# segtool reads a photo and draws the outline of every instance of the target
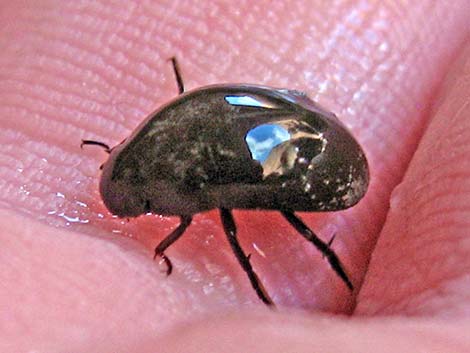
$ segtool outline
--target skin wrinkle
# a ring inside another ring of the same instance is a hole
[[[449,195],[448,189],[456,179],[460,179],[462,182],[468,179],[468,173],[460,174],[451,174],[447,173],[446,179],[451,183],[445,184],[442,183],[442,177],[434,178],[437,182],[439,179],[442,191],[436,192],[433,190],[422,197],[419,195],[414,197],[415,200],[413,206],[419,210],[426,210],[430,207],[432,207],[434,211],[421,212],[413,216],[413,221],[417,224],[422,224],[421,222],[427,219],[442,222],[442,219],[436,218],[435,216],[444,216],[448,219],[452,212],[463,212],[460,208],[466,204],[460,201],[458,205],[454,203],[445,202],[455,200],[455,195]],[[432,182],[428,182],[421,187],[420,190],[436,185],[436,181]],[[468,188],[464,188],[460,187],[457,192],[465,194]],[[442,170],[442,168],[436,168],[435,171]]]
[[[421,316],[434,317],[438,315],[442,317],[455,317],[455,314],[448,314],[449,308],[445,302],[440,303],[435,299],[443,296],[450,297],[456,297],[456,299],[464,301],[465,299],[458,290],[453,292],[448,289],[452,279],[446,279],[445,283],[438,282],[432,283],[427,288],[423,288],[419,291],[411,292],[407,294],[412,298],[408,301],[404,301],[397,297],[395,301],[390,301],[385,307],[379,309],[374,313],[377,315],[394,315],[398,307],[402,315],[412,316]],[[421,313],[429,303],[433,303],[433,309],[428,311],[426,315],[422,315]]]
[[[429,232],[433,231],[437,225],[442,226],[446,226],[450,228],[450,226],[459,226],[463,228],[467,227],[470,222],[463,220],[464,221],[457,220],[451,216],[456,215],[460,215],[464,216],[468,213],[466,211],[460,210],[459,211],[450,209],[441,209],[433,214],[442,216],[436,220],[434,225],[431,222],[427,228],[419,228],[422,234],[429,234]],[[429,213],[422,217],[425,221],[425,219],[432,219],[433,213]],[[446,221],[444,220],[450,218],[450,221]],[[417,236],[421,235],[417,232]]]
[[[459,160],[455,158],[454,163],[445,163],[438,166],[433,167],[429,168],[423,172],[422,182],[414,188],[412,192],[415,199],[419,198],[421,192],[435,184],[441,182],[442,179],[449,183],[458,179],[462,181],[466,180],[468,176],[468,172],[458,172],[449,174],[444,173],[441,175],[435,175],[439,172],[444,168],[452,167],[456,165]],[[439,193],[433,195],[439,197],[447,194],[440,191]],[[469,154],[461,153],[457,155],[462,158],[467,156]],[[465,191],[464,186],[462,190]]]
[[[384,314],[386,313],[393,314],[398,307],[402,313],[408,315],[418,315],[424,306],[424,303],[437,302],[436,299],[446,296],[452,296],[452,292],[449,287],[453,281],[460,279],[462,277],[459,273],[446,278],[444,282],[440,279],[431,279],[431,280],[426,288],[422,287],[417,288],[413,291],[408,291],[407,296],[412,299],[405,301],[397,297],[395,302],[393,300],[382,310],[376,311],[376,314]],[[426,316],[431,317],[437,314],[442,313],[444,316],[446,311],[450,308],[443,302],[440,307],[435,305],[433,309],[434,310],[420,316]],[[443,272],[442,276],[443,280],[445,275]],[[460,292],[458,296],[462,296]]]
[[[53,80],[53,85],[48,82],[42,81],[34,86],[34,90],[31,90],[28,97],[21,96],[24,85],[28,83],[28,77],[37,76],[43,71],[38,68],[29,68],[30,72],[26,72],[20,75],[16,78],[10,78],[8,83],[12,85],[14,90],[16,89],[18,93],[16,97],[23,99],[18,99],[18,104],[24,103],[25,98],[34,100],[32,103],[27,105],[29,109],[32,107],[38,107],[37,113],[47,114],[50,109],[51,113],[47,118],[50,119],[58,118],[56,113],[52,114],[53,110],[57,109],[57,104],[64,104],[64,97],[67,98],[67,105],[72,103],[70,112],[75,114],[71,114],[72,118],[76,114],[76,110],[84,107],[83,103],[79,104],[83,96],[77,94],[79,90],[72,91],[72,97],[67,93],[62,92],[66,82],[64,79],[64,85],[58,86],[56,85],[58,76],[63,76],[61,72],[56,75]],[[48,92],[48,97],[51,102],[45,101],[43,92]],[[9,93],[10,97],[14,96],[16,92],[14,91]],[[74,77],[70,77],[71,81],[76,81]],[[98,112],[94,111],[90,113],[96,114]],[[64,107],[58,107],[63,111]],[[35,110],[30,110],[31,113],[35,112]],[[82,115],[81,111],[78,116]],[[80,90],[84,90],[82,86]],[[92,104],[95,106],[96,102]],[[37,115],[34,113],[33,117]],[[65,111],[66,113],[70,111]]]
[[[406,233],[410,236],[409,243],[427,256],[426,261],[437,266],[437,270],[421,286],[433,283],[438,283],[441,290],[432,301],[436,307],[428,314],[448,315],[459,307],[448,306],[453,301],[444,299],[448,297],[461,300],[468,295],[465,290],[448,292],[446,288],[450,283],[461,284],[460,289],[465,282],[466,266],[466,252],[467,248],[461,240],[465,240],[466,218],[464,218],[466,205],[464,198],[468,173],[465,170],[465,163],[460,163],[457,154],[463,157],[465,146],[455,142],[438,134],[439,141],[433,138],[440,131],[438,127],[450,116],[446,112],[446,107],[460,101],[456,98],[449,96],[447,101],[440,100],[441,106],[436,111],[436,117],[431,123],[428,129],[428,136],[424,136],[417,153],[418,157],[413,161],[402,185],[398,189],[394,197],[404,196],[406,202],[409,185],[424,179],[413,168],[424,165],[425,185],[421,185],[419,194],[414,193],[411,198],[413,201],[407,209],[399,210],[396,206],[392,209],[390,222],[396,222],[396,213],[418,213],[412,220],[419,226]],[[395,303],[402,301],[407,302],[410,295],[396,291],[396,300],[388,304],[382,303],[383,311],[377,311],[373,313],[384,312],[392,313],[397,310],[401,312],[401,307]],[[465,126],[454,120],[454,124],[446,124],[448,136],[454,136],[454,130],[461,131]],[[418,315],[430,305],[422,298],[423,305],[412,310],[413,315]],[[446,88],[455,92],[456,88],[463,92],[467,92],[458,81],[455,86],[443,84]],[[404,267],[407,263],[407,254],[413,254],[412,248],[407,243],[406,248]],[[394,266],[389,255],[383,259],[384,263],[389,263],[388,267]],[[446,148],[450,143],[452,147],[450,158]],[[439,181],[437,191],[434,187],[432,180]],[[409,286],[419,286],[419,279],[416,284],[409,284]],[[459,271],[455,272],[457,267],[452,264],[458,264]],[[387,224],[383,232],[387,235]],[[420,296],[416,296],[414,301],[420,300]],[[455,111],[462,112],[461,106]],[[376,293],[376,298],[380,297],[380,293]],[[461,132],[458,136],[465,137]],[[423,151],[429,153],[418,154]],[[380,239],[385,242],[386,237]],[[460,113],[462,119],[466,118]],[[399,237],[395,242],[400,242]],[[458,169],[456,173],[454,166]]]
[[[96,46],[88,48],[83,46],[83,43],[91,43],[85,38],[70,39],[74,37],[70,35],[57,35],[53,32],[40,33],[44,36],[54,36],[48,39],[52,44],[56,44],[54,52],[47,55],[61,59],[58,65],[51,66],[52,69],[59,69],[58,76],[63,77],[69,72],[75,73],[78,71],[77,79],[68,81],[75,82],[80,82],[81,77],[89,73],[98,79],[93,82],[102,85],[103,81],[107,85],[103,89],[107,91],[116,89],[116,85],[111,83],[117,78],[126,78],[126,93],[134,93],[135,96],[140,96],[148,94],[146,87],[142,80],[145,76],[139,76],[134,74],[135,70],[130,70],[128,62],[132,62],[132,60],[116,63],[117,54],[125,55],[122,51],[118,53],[102,48],[107,55],[95,55],[96,50],[103,45],[98,42]],[[92,63],[92,67],[84,69],[81,61],[83,57],[91,57],[90,63]],[[63,65],[73,65],[72,71],[66,68],[62,70]],[[130,47],[130,52],[134,49]],[[131,85],[127,84],[130,80]],[[43,60],[47,63],[49,60]],[[106,57],[109,58],[107,63]],[[62,57],[58,53],[63,55]]]
[[[297,318],[295,323],[288,319],[282,320],[285,328],[282,332],[277,332],[276,322],[261,315],[254,316],[248,319],[233,315],[227,319],[219,318],[210,318],[204,327],[183,325],[171,331],[166,339],[160,341],[165,352],[178,351],[182,349],[189,352],[206,351],[215,351],[222,344],[227,351],[250,351],[277,352],[290,351],[301,352],[322,351],[349,352],[353,349],[362,352],[374,351],[389,352],[401,351],[438,352],[464,352],[467,347],[465,340],[459,333],[458,326],[449,327],[445,331],[439,322],[432,324],[425,321],[414,321],[404,325],[399,319],[387,320],[374,327],[376,331],[381,332],[380,336],[371,336],[369,323],[361,323],[350,320],[348,325],[336,327],[334,331],[330,329],[331,322],[319,316],[314,323]],[[246,329],[228,334],[223,334],[230,321],[235,320],[239,322],[238,326]],[[273,337],[276,341],[277,347],[270,346],[266,341],[260,342],[259,337]],[[350,346],[353,337],[359,337],[354,347]],[[426,344],[417,346],[415,341],[422,341]],[[395,344],[391,343],[396,337],[400,337]],[[264,326],[256,328],[260,322],[264,322]],[[317,332],[319,335],[312,335],[311,332]],[[185,332],[182,340],[181,332]],[[450,340],[448,334],[453,337]],[[299,344],[302,340],[305,344]]]
[[[47,126],[51,129],[59,132],[60,128],[69,130],[69,125],[64,126],[58,119],[48,119],[44,117],[42,112],[38,112],[38,114],[31,110],[24,113],[32,115],[32,117],[30,120],[31,123],[37,123],[37,125]],[[36,129],[32,124],[30,129],[23,129],[24,132],[31,137],[34,136],[38,136],[37,131],[38,133],[37,127]],[[44,131],[43,139],[48,139],[48,143],[54,142],[59,143],[63,142],[56,138],[52,137],[49,139],[50,131]],[[2,127],[11,129],[15,128],[17,124],[13,121],[7,121]],[[10,104],[10,108],[16,108],[15,105]],[[81,129],[84,133],[87,130]],[[64,135],[58,135],[62,137]],[[80,129],[78,126],[77,129]]]
[[[432,276],[420,276],[428,281],[426,286],[414,286],[415,290],[406,292],[406,298],[414,298],[414,301],[422,302],[426,302],[426,298],[433,293],[437,296],[444,296],[448,283],[452,281],[460,278],[468,272],[468,269],[462,268],[458,274],[450,267],[448,271],[444,271],[444,268],[449,266],[443,266],[443,260],[442,252],[444,255],[448,252],[441,246],[437,248],[442,253],[431,256],[427,249],[436,249],[430,241],[425,242],[427,243],[422,244],[413,251],[413,248],[401,241],[400,246],[408,249],[407,253],[418,254],[429,263],[434,264],[436,271],[431,268],[422,266],[423,261],[419,259],[411,261],[412,275],[415,282],[417,274],[431,273],[435,272],[440,274],[439,278]],[[398,297],[393,300],[389,299],[387,304],[382,307],[380,311],[371,310],[371,313],[377,314],[382,313],[392,313],[397,310],[408,312],[408,314],[415,312],[419,312],[419,307],[416,307],[416,304],[402,304],[402,298]],[[398,271],[401,271],[396,265],[400,260],[399,256],[396,260],[389,259],[388,263],[382,265],[386,268],[394,268]],[[453,252],[454,256],[465,258],[466,254],[463,252],[459,256],[459,249]],[[402,310],[411,306],[414,310]],[[413,287],[410,283],[407,288]],[[410,261],[411,257],[407,257],[407,260]],[[407,266],[409,272],[411,266]],[[446,255],[444,259],[449,259]],[[453,244],[449,244],[451,248]],[[435,309],[436,313],[439,310]]]
[[[393,241],[387,241],[387,247],[391,248],[401,246],[405,247],[411,251],[409,251],[412,256],[407,256],[409,255],[396,252],[394,257],[389,256],[386,263],[384,262],[384,268],[404,267],[401,260],[406,255],[406,259],[414,259],[417,254],[425,254],[425,256],[431,256],[426,251],[426,247],[432,248],[432,245],[437,245],[440,241],[439,239],[431,240],[427,240],[423,245],[422,243],[416,244],[413,240],[403,239],[398,239],[398,238]],[[436,264],[441,265],[441,262],[430,261],[430,263],[436,265]],[[423,261],[414,261],[415,265]],[[427,233],[425,239],[429,237],[429,233]],[[441,246],[440,248],[437,248],[439,251],[443,250]],[[410,231],[405,233],[408,234],[413,233]],[[414,266],[415,268],[419,268],[418,266]],[[436,261],[438,258],[436,254]],[[435,244],[432,242],[435,241]],[[413,237],[416,238],[417,236]]]

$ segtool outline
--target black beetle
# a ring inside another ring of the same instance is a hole
[[[303,92],[244,84],[207,86],[184,93],[184,86],[176,60],[172,58],[173,67],[181,95],[153,113],[123,142],[114,148],[97,141],[83,140],[81,144],[100,145],[111,155],[102,167],[100,190],[104,203],[111,213],[120,217],[133,217],[150,212],[161,215],[181,217],[180,225],[155,248],[155,257],[160,256],[167,265],[167,274],[171,274],[172,264],[163,252],[182,235],[190,224],[194,214],[218,208],[224,229],[232,249],[260,299],[267,304],[273,304],[238,242],[231,209],[255,209],[278,210],[295,229],[323,253],[334,270],[352,291],[353,286],[334,251],[295,215],[294,211],[336,211],[351,207],[363,197],[367,189],[369,178],[367,160],[360,146],[334,114],[327,111],[311,100]]]

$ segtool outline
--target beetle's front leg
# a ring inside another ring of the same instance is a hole
[[[181,218],[181,222],[179,226],[171,233],[159,243],[155,249],[154,260],[157,256],[161,257],[167,266],[167,272],[166,270],[167,276],[171,274],[173,266],[170,260],[164,253],[165,250],[177,240],[178,240],[185,231],[190,224],[192,220],[192,216],[183,215],[179,217]]]

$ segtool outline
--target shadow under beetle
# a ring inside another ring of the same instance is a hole
[[[181,221],[178,227],[155,247],[155,257],[161,257],[167,265],[167,275],[171,273],[172,265],[164,251],[180,237],[191,223],[193,214],[218,208],[225,233],[232,249],[260,299],[269,306],[273,303],[253,269],[237,239],[237,231],[231,209],[255,209],[278,210],[289,223],[324,255],[335,272],[352,291],[353,286],[335,252],[295,215],[294,211],[336,211],[351,207],[363,197],[367,189],[369,178],[367,160],[360,146],[334,114],[326,111],[301,92],[247,84],[213,85],[186,92],[176,59],[171,58],[180,95],[145,119],[131,135],[120,144],[112,148],[102,142],[83,140],[81,145],[100,145],[111,155],[102,166],[100,192],[105,205],[111,213],[120,217],[135,217],[149,212],[169,216],[179,216]]]

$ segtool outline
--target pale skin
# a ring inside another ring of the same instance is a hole
[[[3,3],[0,12],[0,222],[0,351],[215,351],[318,352],[417,351],[456,352],[470,350],[470,281],[469,230],[470,164],[468,160],[470,141],[470,47],[467,42],[469,1],[440,2],[420,1],[416,5],[393,1],[352,1],[283,5],[261,3],[192,4],[174,1],[137,6],[138,1],[113,2],[103,0],[87,6],[47,0]],[[115,219],[107,212],[98,195],[99,165],[108,157],[99,147],[79,148],[81,138],[96,139],[112,145],[119,143],[153,110],[176,95],[177,87],[167,58],[177,55],[187,90],[212,83],[247,82],[302,90],[337,114],[362,144],[371,165],[371,184],[367,196],[351,210],[327,214],[302,214],[304,221],[326,240],[336,233],[333,247],[341,258],[356,288],[351,294],[318,253],[274,212],[234,211],[241,243],[279,310],[268,310],[258,299],[229,249],[216,212],[198,215],[182,239],[166,252],[175,267],[168,279],[153,256],[153,247],[178,224],[178,219],[144,216],[130,221]]]

